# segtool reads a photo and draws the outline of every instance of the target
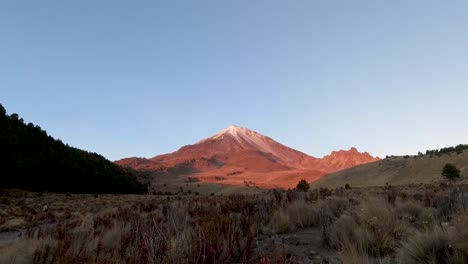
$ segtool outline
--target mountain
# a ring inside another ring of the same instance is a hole
[[[436,155],[430,154],[414,156],[392,156],[379,161],[360,165],[344,170],[326,175],[311,184],[316,187],[327,187],[331,188],[343,186],[348,183],[352,187],[384,186],[387,184],[396,185],[430,183],[434,183],[444,181],[441,172],[444,165],[448,163],[452,163],[460,169],[462,181],[466,180],[468,176],[468,150],[454,151],[446,153],[437,153]]]
[[[352,147],[349,151],[342,150],[338,151],[334,151],[329,155],[322,158],[320,164],[322,170],[329,171],[338,171],[352,167],[357,165],[364,164],[380,160],[380,158],[371,156],[369,153],[365,152],[361,153],[356,148]]]
[[[154,157],[149,159],[141,158],[127,158],[114,162],[120,165],[142,171],[151,171],[161,174],[165,173],[174,176],[182,176],[195,178],[201,181],[240,185],[241,184],[252,184],[263,187],[293,187],[302,178],[314,180],[325,174],[348,168],[357,165],[378,160],[367,153],[360,153],[354,147],[348,151],[336,151],[321,159],[313,157],[283,145],[268,137],[249,129],[237,126],[231,126],[216,134],[191,145],[184,146],[175,152]]]

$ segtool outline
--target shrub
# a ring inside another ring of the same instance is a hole
[[[351,189],[350,185],[348,183],[346,184],[345,185],[345,189]]]
[[[306,202],[303,200],[299,200],[286,205],[284,208],[281,208],[274,212],[270,220],[268,227],[274,232],[280,233],[284,233],[295,230],[299,228],[303,228],[311,226],[318,226],[320,223],[320,216],[318,208],[313,204]]]
[[[419,229],[423,229],[433,224],[434,220],[434,216],[436,215],[436,210],[433,208],[424,207],[423,204],[412,201],[409,201],[404,203],[399,203],[396,209],[396,213],[400,219],[406,222]]]
[[[310,189],[310,186],[308,182],[304,179],[300,180],[296,187],[296,189],[301,191],[306,192]]]
[[[331,196],[332,192],[331,190],[326,187],[322,187],[319,189],[319,193],[322,198],[324,198],[330,196]]]
[[[368,253],[366,248],[360,245],[356,245],[351,243],[347,243],[343,245],[342,250],[340,253],[335,256],[331,256],[330,258],[330,262],[322,262],[325,263],[335,263],[358,264],[367,264],[372,263],[369,258]],[[378,262],[381,263],[387,263],[385,262]]]
[[[322,203],[322,207],[326,207],[330,214],[331,212],[331,217],[338,217],[342,214],[349,208],[349,204],[350,204],[349,200],[345,198],[333,196],[332,196],[328,198]]]
[[[460,170],[454,165],[450,163],[448,163],[443,167],[442,171],[442,175],[446,178],[450,180],[455,180],[455,179],[460,177]]]
[[[467,258],[468,260],[468,230],[466,227],[468,223],[468,219],[466,215],[465,218],[455,224],[455,228],[450,234],[449,239],[452,246],[456,249],[462,252]]]
[[[341,215],[337,220],[332,223],[325,234],[325,238],[331,248],[341,251],[355,247],[356,249],[363,248],[371,256],[380,258],[393,255],[398,249],[400,245],[400,241],[405,240],[411,233],[407,225],[397,217],[394,209],[383,201],[376,200],[368,203],[360,209],[359,214],[353,213],[346,213]]]
[[[367,243],[359,243],[362,242],[366,242],[364,236],[360,236],[361,228],[354,217],[349,214],[343,214],[330,225],[327,229],[325,235],[325,239],[327,242],[329,247],[339,250],[343,249],[347,243],[356,244],[362,245]]]
[[[448,239],[446,235],[443,231],[439,230],[434,230],[424,233],[419,233],[415,235],[406,242],[402,246],[399,253],[399,259],[401,263],[415,264],[418,263],[452,263],[448,261],[451,256],[450,251],[450,247]]]

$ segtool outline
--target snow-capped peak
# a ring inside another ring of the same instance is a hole
[[[221,140],[225,138],[231,138],[235,140],[240,146],[246,147],[247,145],[258,148],[263,151],[267,152],[271,152],[271,147],[269,146],[270,142],[270,139],[258,133],[247,128],[242,127],[234,125],[231,125],[218,133],[210,137],[198,142],[198,143],[202,143],[211,140]]]
[[[227,134],[229,134],[233,136],[237,136],[251,134],[257,134],[257,133],[249,129],[234,125],[231,125],[218,133],[211,138],[215,138],[213,139],[219,138]]]

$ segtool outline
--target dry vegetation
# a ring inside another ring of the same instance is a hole
[[[0,263],[300,263],[468,263],[468,222],[466,186],[458,185],[436,184],[378,188],[324,189],[315,189],[308,192],[284,191],[270,191],[259,194],[211,195],[90,195],[42,194],[8,190],[0,194]],[[11,234],[23,234],[16,240]]]
[[[441,176],[442,168],[448,163],[454,164],[461,172],[461,181],[468,184],[468,150],[462,150],[459,152],[454,152],[435,155],[394,156],[387,157],[382,160],[357,166],[327,175],[312,183],[312,187],[334,187],[339,187],[348,182],[351,186],[358,187],[383,186],[387,183],[395,185],[421,184],[419,183],[430,184],[438,183],[444,180]]]

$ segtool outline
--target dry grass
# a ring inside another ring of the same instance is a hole
[[[33,263],[34,254],[39,244],[39,242],[35,240],[28,239],[24,239],[19,241],[15,243],[10,244],[0,248],[0,263],[11,263],[20,264]]]
[[[387,158],[382,160],[361,165],[327,175],[312,183],[311,187],[319,188],[324,186],[333,188],[342,187],[348,184],[352,187],[360,187],[383,186],[387,183],[394,185],[406,185],[413,184],[417,185],[422,183],[431,184],[446,181],[441,175],[441,170],[446,163],[452,163],[461,169],[461,182],[468,183],[468,151],[464,151],[463,153],[437,156],[430,157],[430,156],[406,158],[402,156]]]
[[[436,218],[437,210],[434,208],[424,206],[417,202],[413,201],[402,203],[397,204],[396,211],[396,215],[402,220],[410,226],[421,231],[427,230],[429,228],[437,224],[438,219]]]
[[[269,223],[268,222],[268,226],[273,232],[278,233],[286,233],[301,228],[312,226],[317,226],[320,224],[319,211],[319,205],[310,203],[303,200],[299,201],[295,201],[289,204],[287,204],[282,208],[277,209],[273,214]]]
[[[179,195],[175,196],[153,195],[100,195],[97,199],[92,195],[37,194],[14,191],[0,198],[8,198],[9,204],[0,204],[0,218],[3,225],[25,230],[25,235],[22,239],[0,246],[0,263],[264,263],[283,263],[290,260],[290,252],[288,248],[278,243],[278,236],[283,233],[298,232],[305,228],[315,228],[317,234],[323,233],[322,248],[315,248],[330,263],[468,263],[468,218],[460,192],[466,191],[456,186],[421,185],[415,187],[350,189],[315,190],[305,193],[290,191],[273,191],[248,195]],[[269,237],[266,242],[258,243],[259,237]],[[391,202],[387,199],[390,192],[395,198]],[[49,208],[45,211],[41,210],[45,204]]]
[[[324,200],[310,199],[310,196],[305,195],[299,198],[291,198],[292,202],[283,204],[283,206],[277,209],[270,218],[266,231],[271,231],[275,233],[285,233],[309,227],[320,227],[328,224],[335,218],[341,215],[350,205],[347,199],[340,197],[324,197]],[[296,193],[300,195],[302,193]]]
[[[354,211],[348,211],[335,220],[326,231],[325,241],[335,253],[332,260],[341,263],[366,262],[368,257],[390,263],[468,263],[468,253],[467,249],[468,233],[465,228],[467,219],[463,217],[464,211],[463,207],[459,206],[460,202],[459,196],[450,197],[457,187],[453,187],[432,197],[432,201],[436,201],[442,198],[446,203],[441,205],[433,202],[429,203],[433,207],[427,207],[420,201],[397,200],[395,204],[389,203],[385,198],[385,190],[376,194],[368,193],[358,206],[354,207]],[[448,223],[447,219],[454,219]]]
[[[340,252],[333,254],[329,256],[330,261],[330,264],[339,264],[343,263],[350,264],[366,264],[370,263],[369,257],[365,248],[360,245],[353,245],[350,243],[346,243]]]
[[[403,244],[399,253],[398,258],[401,263],[415,264],[420,263],[464,263],[463,261],[459,262],[460,254],[454,254],[449,242],[448,236],[445,232],[438,228],[435,229],[416,233]]]
[[[411,233],[411,229],[406,223],[399,219],[392,207],[381,199],[380,201],[370,201],[353,213],[343,215],[339,218],[328,228],[327,237],[327,241],[331,247],[339,251],[347,251],[353,246],[357,252],[363,247],[369,255],[375,257],[383,257],[394,254],[399,247],[402,240],[406,239]]]

